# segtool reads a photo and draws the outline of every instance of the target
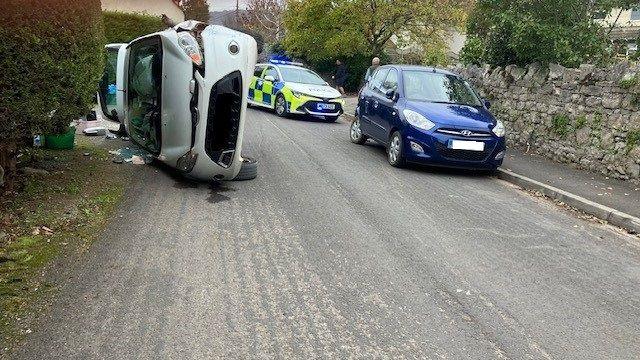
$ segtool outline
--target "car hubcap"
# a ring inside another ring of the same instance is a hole
[[[277,100],[276,111],[280,115],[284,113],[285,109],[284,99],[281,97],[280,96]]]
[[[396,162],[399,156],[400,150],[400,140],[398,136],[394,136],[394,137],[391,142],[389,148],[389,158],[392,163]]]
[[[359,120],[354,120],[354,121],[351,126],[351,138],[355,141],[359,140],[361,136],[361,130],[359,124]]]

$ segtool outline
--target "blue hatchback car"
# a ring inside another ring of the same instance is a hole
[[[386,65],[378,68],[372,78],[360,91],[355,120],[351,123],[350,134],[351,141],[358,144],[364,144],[370,138],[386,146],[389,162],[392,166],[401,167],[407,162],[422,163],[440,166],[470,169],[494,170],[501,165],[505,154],[505,126],[489,112],[489,102],[483,101],[470,85],[461,77],[448,71],[432,68],[402,65]]]

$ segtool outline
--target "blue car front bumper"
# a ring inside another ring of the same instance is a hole
[[[482,137],[476,137],[472,138],[459,135],[446,134],[439,132],[435,129],[424,131],[408,126],[403,130],[403,154],[406,160],[410,162],[457,168],[470,169],[492,170],[502,165],[503,159],[505,154],[506,146],[504,137],[500,138],[492,134]],[[474,141],[484,142],[484,151],[463,150],[451,149],[450,144],[451,140]]]

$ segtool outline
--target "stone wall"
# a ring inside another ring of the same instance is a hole
[[[603,173],[609,176],[622,179],[640,180],[640,66],[623,63],[607,68],[597,68],[586,64],[577,69],[571,69],[556,65],[545,67],[536,64],[523,68],[512,66],[494,68],[473,66],[452,68],[452,70],[468,79],[482,95],[492,102],[492,112],[506,124],[508,145],[523,148],[561,162],[573,163],[582,168]]]

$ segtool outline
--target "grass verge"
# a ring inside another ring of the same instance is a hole
[[[123,196],[125,186],[132,178],[133,170],[131,166],[113,164],[107,150],[93,143],[88,138],[80,137],[75,150],[59,151],[39,149],[23,156],[28,159],[24,165],[32,169],[20,179],[22,185],[18,192],[2,194],[0,209],[0,356],[30,331],[29,326],[31,321],[55,289],[48,273],[59,272],[58,267],[64,267],[64,261],[53,261],[82,253],[100,233]]]

